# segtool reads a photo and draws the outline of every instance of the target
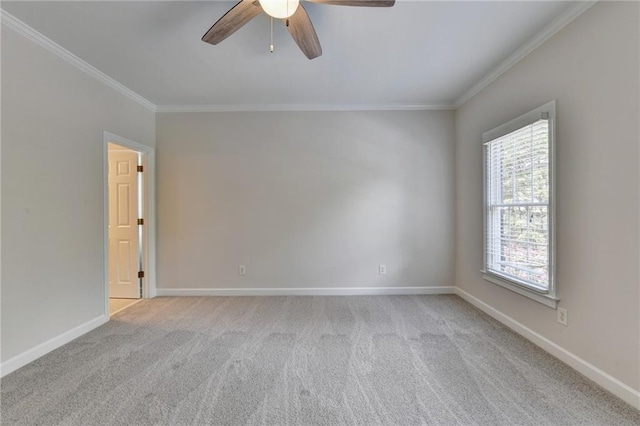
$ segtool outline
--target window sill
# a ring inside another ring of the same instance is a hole
[[[481,271],[485,280],[502,287],[517,293],[523,296],[549,307],[556,310],[560,298],[553,297],[549,295],[539,293],[514,284],[490,274],[485,271]]]

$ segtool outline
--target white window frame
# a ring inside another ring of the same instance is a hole
[[[555,135],[556,123],[556,104],[554,100],[489,131],[483,133],[483,221],[483,266],[482,273],[485,280],[515,292],[552,308],[556,309],[559,300],[556,296],[556,268],[555,247],[556,221],[555,158],[556,154],[555,145],[556,139]],[[533,123],[544,117],[549,117],[549,204],[548,210],[549,224],[549,287],[547,291],[540,290],[521,282],[499,274],[489,271],[487,267],[487,222],[488,218],[487,211],[488,207],[487,170],[487,143]]]

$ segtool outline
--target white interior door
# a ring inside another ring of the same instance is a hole
[[[109,149],[108,157],[109,213],[109,275],[110,297],[119,298],[140,298],[140,281],[138,274],[140,261],[139,256],[138,200],[138,174],[137,170],[138,158],[138,153],[130,150],[115,150]]]

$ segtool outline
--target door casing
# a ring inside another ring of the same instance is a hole
[[[144,219],[145,221],[142,238],[143,252],[143,268],[145,275],[142,284],[142,298],[152,298],[156,296],[156,238],[155,209],[156,205],[155,194],[155,149],[138,143],[104,130],[103,135],[103,193],[104,197],[103,220],[103,232],[104,236],[103,249],[103,259],[104,315],[109,319],[109,249],[108,245],[109,233],[108,168],[108,143],[111,142],[142,153],[142,163],[144,170],[142,190],[143,190]]]

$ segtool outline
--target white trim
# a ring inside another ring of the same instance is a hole
[[[483,275],[483,279],[497,285],[526,297],[551,308],[555,310],[557,307],[559,300],[558,298],[544,294],[537,293],[524,287],[519,286],[507,280],[508,279],[503,280],[484,271],[482,271]]]
[[[1,24],[15,31],[36,44],[55,55],[106,85],[146,108],[154,112],[156,111],[156,105],[146,99],[96,68],[45,36],[4,10],[0,8],[0,20]]]
[[[640,410],[640,391],[636,390],[581,358],[565,349],[543,336],[520,323],[456,286],[456,294],[466,301],[500,322],[555,357],[596,383],[616,396]]]
[[[438,104],[434,105],[420,104],[416,105],[396,104],[379,105],[371,104],[354,105],[346,104],[250,104],[232,105],[159,105],[155,108],[157,113],[183,113],[206,112],[281,112],[314,111],[318,112],[327,111],[419,111],[442,110],[454,110],[453,105],[447,104]]]
[[[457,109],[511,68],[546,41],[563,29],[566,26],[596,3],[598,1],[580,1],[569,8],[550,23],[540,32],[509,56],[495,68],[459,96],[453,104],[454,109]]]
[[[0,365],[0,377],[3,377],[54,350],[89,332],[94,329],[100,326],[108,321],[108,316],[101,315],[93,319],[72,329],[42,343],[18,355],[11,358]]]
[[[104,316],[109,317],[109,293],[108,266],[109,262],[108,235],[108,143],[112,142],[142,153],[145,177],[144,182],[145,231],[143,235],[143,245],[145,249],[143,262],[145,274],[142,291],[142,298],[152,298],[156,296],[156,228],[155,211],[156,207],[155,184],[155,148],[144,145],[106,131],[103,131],[103,138],[103,239],[103,289]]]
[[[437,287],[338,287],[316,288],[157,288],[157,296],[277,296],[338,296],[361,295],[425,295],[448,294],[455,294],[455,287],[451,286],[441,286]]]

